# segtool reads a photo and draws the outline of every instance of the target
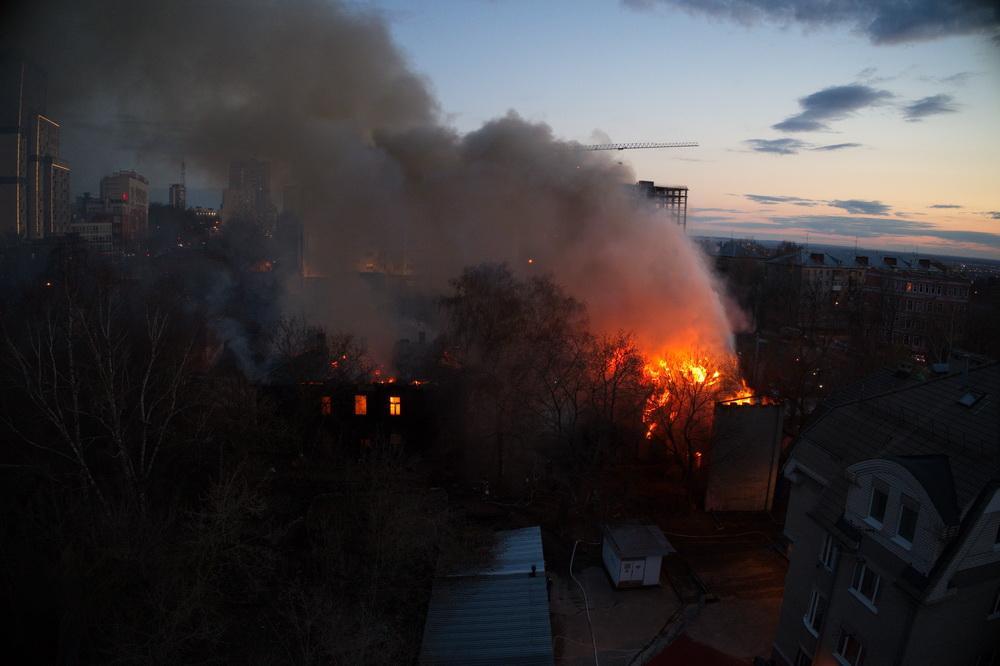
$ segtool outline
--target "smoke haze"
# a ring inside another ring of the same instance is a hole
[[[326,276],[321,299],[295,303],[333,329],[359,331],[379,350],[400,335],[386,325],[388,314],[357,277],[357,264],[368,256],[398,268],[411,266],[423,284],[440,288],[465,266],[485,261],[507,261],[517,272],[546,271],[588,305],[593,323],[601,331],[632,329],[647,352],[694,342],[714,350],[728,347],[731,327],[714,282],[701,256],[679,229],[640,208],[621,184],[636,180],[631,172],[601,154],[584,152],[555,138],[547,125],[528,123],[512,112],[462,136],[446,125],[427,83],[409,68],[380,16],[320,0],[172,2],[106,0],[88,3],[38,2],[7,24],[6,43],[20,42],[35,61],[49,72],[50,108],[68,132],[75,123],[93,138],[76,144],[174,160],[180,155],[219,181],[229,159],[252,156],[273,162],[272,189],[291,182],[302,188],[305,196],[306,263],[309,274]],[[63,151],[73,167],[92,158]]]

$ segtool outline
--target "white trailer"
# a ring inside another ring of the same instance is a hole
[[[617,526],[604,526],[602,556],[607,571],[615,587],[621,588],[651,586],[659,584],[662,560],[663,556],[676,552],[660,529],[654,525],[621,525]]]

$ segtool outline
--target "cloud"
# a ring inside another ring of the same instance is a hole
[[[753,151],[784,155],[797,154],[801,151],[816,151],[829,152],[853,148],[862,147],[861,143],[843,143],[824,145],[818,145],[792,138],[781,138],[777,139],[750,139],[744,141]]]
[[[818,203],[822,202],[810,199],[805,199],[793,196],[745,194],[743,196],[748,199],[757,203],[766,204],[774,204],[785,203],[803,206],[814,206]]]
[[[934,204],[929,206],[929,208],[940,209],[958,209],[963,208],[963,206],[954,204]]]
[[[785,155],[797,154],[801,150],[809,149],[812,145],[796,139],[786,138],[780,138],[778,139],[750,139],[745,141],[753,151]]]
[[[709,212],[718,213],[741,214],[746,211],[736,209],[707,207],[705,208],[692,207],[688,209],[690,213],[705,213]],[[719,218],[722,219],[729,219],[727,218]]]
[[[978,75],[978,72],[963,71],[950,75],[941,77],[931,76],[921,76],[919,80],[932,83],[959,86],[964,85],[972,78]]]
[[[906,119],[911,122],[917,122],[928,116],[956,112],[958,109],[951,95],[943,94],[939,94],[920,99],[903,107],[903,112]]]
[[[861,109],[879,104],[893,96],[891,92],[859,84],[832,86],[811,94],[798,100],[802,111],[771,127],[776,130],[788,132],[800,132],[826,130],[830,128],[826,122],[842,119]]]
[[[891,210],[890,206],[879,201],[874,201],[851,199],[849,200],[832,200],[827,203],[831,206],[842,209],[849,213],[855,214],[872,215],[887,215]]]
[[[590,135],[590,141],[595,144],[611,144],[613,142],[609,134],[598,128],[595,128]]]
[[[983,213],[983,214],[990,218],[994,220],[1000,220],[1000,211],[987,211]]]
[[[954,35],[982,34],[992,37],[995,44],[1000,45],[1000,14],[990,0],[923,0],[904,2],[897,0],[828,0],[820,2],[813,0],[668,0],[623,0],[624,6],[637,10],[649,10],[659,3],[678,7],[692,14],[702,14],[732,20],[746,25],[765,22],[783,25],[799,24],[805,28],[847,25],[876,44],[891,44],[934,39]]]
[[[812,207],[818,205],[826,205],[841,209],[851,214],[870,215],[888,215],[892,210],[891,206],[880,201],[852,199],[842,200],[825,200],[807,199],[795,196],[775,195],[743,194],[745,198],[756,203],[767,205],[784,204]]]
[[[839,144],[834,144],[818,146],[811,148],[811,150],[822,151],[833,151],[852,148],[862,147],[862,144],[858,143],[837,143]]]
[[[748,225],[752,228],[766,228],[776,231],[796,229],[825,234],[864,238],[899,237],[930,237],[946,241],[977,244],[1000,250],[1000,234],[943,228],[929,222],[888,217],[853,217],[833,215],[814,215],[812,216],[796,216],[774,217],[767,223],[744,223],[740,226]]]

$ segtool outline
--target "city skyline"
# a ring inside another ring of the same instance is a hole
[[[1000,102],[1000,53],[993,19],[974,24],[975,11],[952,8],[956,16],[895,18],[892,8],[874,4],[869,14],[847,11],[827,17],[788,18],[769,14],[752,1],[725,6],[750,8],[739,16],[709,12],[684,2],[589,3],[586,12],[573,12],[565,2],[539,8],[523,3],[430,3],[417,7],[394,0],[383,0],[350,8],[383,22],[409,68],[434,97],[433,107],[443,125],[464,135],[511,111],[530,122],[548,124],[557,139],[587,143],[612,141],[697,140],[699,148],[618,152],[615,157],[639,179],[691,187],[690,234],[865,246],[886,250],[1000,258],[1000,198],[994,191],[1000,179],[1000,132],[994,116]],[[189,160],[187,198],[192,205],[219,207],[225,183],[224,160],[255,156],[276,162],[275,191],[282,187],[281,160],[268,155],[191,155],[169,143],[174,127],[160,128],[157,142],[142,139],[143,120],[78,110],[63,114],[64,153],[74,166],[73,193],[93,190],[101,174],[128,167],[149,174],[155,199],[166,201],[168,184],[178,182],[182,160]],[[891,31],[891,20],[909,19],[912,28]]]

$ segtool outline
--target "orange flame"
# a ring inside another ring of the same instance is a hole
[[[643,412],[643,422],[647,425],[646,436],[650,440],[658,426],[656,420],[658,415],[666,415],[671,422],[677,417],[677,409],[669,409],[673,400],[684,400],[684,396],[675,396],[673,391],[689,389],[702,396],[706,404],[723,401],[733,404],[752,404],[753,392],[742,377],[723,375],[723,369],[738,367],[734,358],[715,358],[689,350],[673,352],[668,357],[660,356],[644,365],[644,374],[652,387],[652,391],[646,402]],[[706,414],[705,418],[710,418],[712,414]],[[733,387],[738,381],[738,387]]]

